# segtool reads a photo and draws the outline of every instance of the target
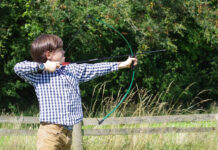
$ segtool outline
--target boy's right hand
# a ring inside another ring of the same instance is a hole
[[[49,72],[53,72],[57,70],[56,69],[60,67],[60,63],[59,62],[55,62],[47,60],[45,64],[44,62],[45,69],[44,70]]]

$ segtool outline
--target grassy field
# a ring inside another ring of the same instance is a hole
[[[123,135],[95,136],[83,136],[83,146],[85,150],[218,150],[218,137],[217,132],[206,132],[202,133],[175,133],[153,134],[145,134]],[[190,114],[202,112],[209,113],[218,113],[217,106],[212,106],[210,111],[206,111],[201,109],[195,109],[197,105],[207,102],[210,99],[201,99],[200,96],[204,91],[199,92],[184,109],[183,103],[179,103],[179,99],[187,88],[183,91],[179,97],[173,97],[171,103],[162,102],[160,99],[166,96],[169,89],[170,91],[170,85],[165,92],[154,94],[149,93],[146,89],[142,89],[132,90],[128,97],[119,109],[119,110],[112,114],[112,117],[134,116],[159,115]],[[108,112],[114,108],[123,95],[118,95],[115,99],[113,96],[109,97],[104,97],[104,88],[98,88],[97,93],[98,97],[92,97],[93,104],[88,107],[84,107],[84,117],[103,117]],[[122,125],[112,126],[108,125],[102,126],[86,126],[82,129],[99,128],[105,128],[103,129],[112,128],[145,128],[150,127],[154,128],[163,127],[216,127],[216,122],[185,122],[163,123],[142,124],[128,125]],[[0,136],[0,150],[32,150],[36,149],[36,136]],[[4,123],[0,124],[0,129],[30,129],[37,130],[39,126],[38,124],[27,125],[23,124],[16,124]],[[139,99],[137,104],[131,102],[133,97],[137,94]],[[26,114],[31,114],[31,112],[26,112]],[[33,114],[31,115],[38,116],[37,114]],[[99,101],[101,102],[99,106]]]
[[[196,134],[178,133],[180,134],[177,133],[173,134],[163,134],[141,135],[134,135],[118,136],[92,137],[85,137],[84,140],[84,145],[85,149],[90,150],[94,150],[92,149],[99,150],[105,150],[103,149],[114,150],[120,149],[127,150],[217,150],[218,145],[217,144],[218,140],[216,135],[214,134],[216,133],[200,133]]]
[[[123,135],[96,136],[83,136],[83,146],[85,150],[115,150],[119,149],[124,150],[217,150],[218,144],[218,136],[216,132],[207,132],[203,133],[175,133],[153,134],[145,134]],[[216,127],[216,121],[208,121],[206,122],[202,121],[200,122],[183,122],[161,123],[156,123],[146,124],[148,123],[129,125],[117,125],[109,126],[111,125],[91,126],[83,126],[83,130],[93,128],[98,129],[121,128],[148,128],[171,127]],[[36,136],[0,136],[0,150],[31,150],[36,149]],[[22,124],[2,123],[0,126],[1,129],[21,129],[38,130],[38,124],[32,124],[28,125],[26,124]]]
[[[205,133],[176,133],[154,134],[145,134],[125,135],[121,135],[99,136],[83,136],[83,145],[85,150],[118,150],[116,149],[123,150],[217,150],[218,144],[218,135],[214,132],[209,132]],[[0,139],[0,150],[32,150],[36,149],[36,136],[2,136]],[[213,126],[214,123],[210,123],[206,124],[201,123],[196,126]],[[189,124],[185,124],[186,128]],[[194,124],[190,124],[191,128]],[[179,126],[176,123],[175,126]],[[160,125],[163,126],[165,125]]]

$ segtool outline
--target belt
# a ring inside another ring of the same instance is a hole
[[[73,130],[73,126],[61,125],[68,130],[72,131]]]

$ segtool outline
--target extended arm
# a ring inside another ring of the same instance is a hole
[[[76,64],[70,65],[71,69],[74,70],[74,74],[76,74],[77,79],[78,77],[79,82],[85,82],[90,80],[96,77],[104,75],[117,70],[119,69],[130,68],[132,63],[135,67],[137,64],[137,59],[135,58],[129,58],[125,61],[121,62],[108,62],[104,63],[88,64]]]

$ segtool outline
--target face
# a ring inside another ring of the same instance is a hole
[[[47,57],[48,60],[53,61],[60,62],[61,63],[65,62],[65,55],[64,57],[65,51],[61,48],[54,51],[50,52],[48,52]]]

